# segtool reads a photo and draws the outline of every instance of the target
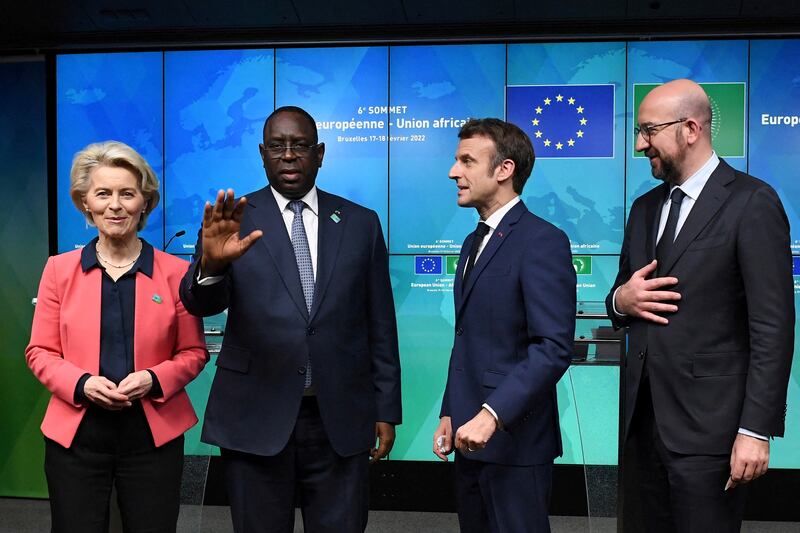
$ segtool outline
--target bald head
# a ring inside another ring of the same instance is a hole
[[[687,79],[677,79],[659,86],[650,91],[642,102],[642,107],[646,104],[657,107],[666,112],[670,112],[676,118],[685,118],[693,120],[701,126],[700,135],[710,142],[711,136],[711,128],[712,112],[709,98],[701,86],[695,82]]]
[[[711,123],[712,115],[710,101],[704,90],[695,82],[684,78],[666,83],[651,90],[641,102],[638,112],[638,122],[642,134],[636,136],[636,150],[644,153],[650,160],[654,177],[676,184],[681,184],[708,160],[713,152],[711,140]]]

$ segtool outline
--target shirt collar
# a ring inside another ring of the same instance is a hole
[[[718,165],[720,161],[716,153],[712,151],[710,158],[692,175],[680,186],[681,190],[694,201],[696,202],[705,185],[709,180],[711,175]],[[674,186],[670,188],[670,195],[676,187]]]
[[[316,186],[314,186],[301,198],[300,198],[315,215],[318,215],[318,195]],[[282,195],[274,188],[270,186],[270,189],[276,201],[280,211],[282,212],[287,209],[290,200]]]
[[[140,238],[142,245],[141,252],[137,260],[131,268],[126,274],[134,273],[139,271],[151,278],[153,274],[154,256],[154,249],[148,242]],[[100,238],[96,237],[84,246],[81,252],[81,267],[84,272],[96,267],[102,269],[96,254],[96,244]]]
[[[492,231],[496,229],[501,221],[504,217],[520,200],[520,196],[515,196],[515,197],[497,210],[484,221],[483,221],[486,225],[490,227]]]

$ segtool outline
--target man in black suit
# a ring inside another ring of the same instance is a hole
[[[636,200],[632,206],[622,248],[619,275],[605,302],[615,327],[630,327],[626,367],[625,468],[639,480],[640,512],[646,524],[627,529],[654,532],[724,532],[740,530],[747,483],[767,471],[770,438],[783,436],[787,388],[793,350],[794,308],[788,221],[778,196],[769,185],[730,166],[715,155],[711,142],[711,106],[703,88],[690,80],[676,80],[653,89],[640,104],[635,147],[650,159],[653,176],[665,182]]]
[[[270,185],[234,202],[234,190],[219,191],[214,207],[207,203],[195,258],[181,285],[181,298],[189,312],[205,317],[229,309],[226,330],[206,411],[201,440],[221,447],[234,527],[237,532],[293,532],[295,499],[301,506],[305,532],[361,532],[366,527],[368,503],[368,459],[377,460],[389,453],[395,438],[394,425],[401,422],[400,377],[396,325],[385,244],[377,213],[316,188],[315,179],[324,157],[324,144],[318,142],[315,120],[297,106],[277,109],[265,122],[263,141],[259,148]]]

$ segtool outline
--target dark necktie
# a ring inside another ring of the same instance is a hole
[[[464,287],[475,264],[480,246],[484,238],[490,230],[490,227],[481,221],[478,224],[474,233],[470,251],[464,273],[462,287]]]
[[[313,265],[308,241],[302,218],[302,212],[305,206],[304,202],[300,200],[295,200],[288,203],[289,207],[294,214],[291,230],[291,240],[295,255],[306,305],[309,315],[312,307],[314,294],[314,280]],[[312,379],[311,363],[310,358],[307,362],[305,377],[305,388],[310,387]]]
[[[656,258],[658,262],[657,273],[663,272],[663,265],[668,257],[676,236],[676,230],[683,199],[686,195],[680,188],[675,188],[670,195],[670,205],[666,225],[656,249]]]

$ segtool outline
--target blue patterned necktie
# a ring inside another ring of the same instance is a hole
[[[302,212],[306,205],[302,200],[292,200],[288,205],[291,210],[294,214],[291,230],[291,240],[297,264],[307,310],[310,316],[312,307],[314,294],[314,283],[315,285],[312,259],[302,216]],[[306,366],[305,381],[305,388],[311,387],[312,377],[310,356]]]

